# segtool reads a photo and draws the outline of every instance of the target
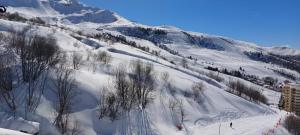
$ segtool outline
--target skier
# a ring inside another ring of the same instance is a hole
[[[232,123],[231,121],[230,126],[232,129]]]

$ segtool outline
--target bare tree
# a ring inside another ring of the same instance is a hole
[[[107,116],[108,111],[108,107],[106,103],[107,91],[108,91],[106,87],[103,87],[101,93],[99,94],[98,103],[98,110],[99,108],[98,112],[99,116],[97,117],[100,119],[105,118],[103,117]]]
[[[169,100],[169,107],[173,113],[174,112],[175,112],[179,105],[179,102],[176,100]]]
[[[90,61],[90,60],[92,56],[92,51],[88,49],[86,50],[87,54],[86,61]]]
[[[169,108],[171,111],[171,113],[174,113],[176,117],[176,119],[180,119],[179,120],[180,123],[181,124],[176,126],[181,126],[176,128],[182,128],[181,125],[182,127],[182,123],[183,124],[186,117],[186,114],[183,107],[183,103],[182,100],[179,100],[175,99],[173,100],[169,100]],[[179,124],[179,123],[175,123],[178,124]],[[179,121],[175,121],[177,122]]]
[[[81,67],[80,66],[82,63],[83,58],[81,54],[77,52],[74,52],[72,55],[72,59],[73,69],[77,70]]]
[[[75,81],[72,70],[64,68],[60,68],[55,71],[55,77],[53,81],[53,86],[52,90],[54,93],[56,97],[56,103],[55,108],[57,112],[56,113],[55,119],[53,123],[58,129],[62,134],[64,134],[68,132],[69,122],[69,115],[72,109],[74,102],[73,102],[76,95],[75,89],[76,87]]]
[[[112,60],[112,56],[108,53],[105,51],[99,51],[97,55],[98,56],[98,60],[104,63],[105,64],[109,64]]]
[[[74,126],[70,128],[68,132],[69,135],[80,135],[81,134],[83,129],[82,129],[80,124],[79,121],[76,120],[73,125]]]
[[[194,83],[192,87],[193,94],[194,96],[194,100],[195,100],[199,99],[204,90],[203,87],[204,87],[203,83],[199,82],[198,83]]]
[[[181,64],[184,68],[188,68],[188,60],[187,62],[186,58],[184,58],[181,60]]]
[[[165,83],[169,82],[169,80],[170,76],[168,72],[165,72],[161,73],[161,80]]]
[[[115,93],[111,92],[107,92],[107,88],[103,88],[103,90],[101,94],[100,95],[98,104],[99,108],[99,119],[101,119],[105,117],[109,117],[111,121],[113,121],[117,119],[120,114],[120,108],[119,110],[120,104],[118,101],[117,95]]]
[[[97,56],[96,55],[92,55],[91,62],[92,71],[95,72],[97,68]]]
[[[169,81],[170,76],[168,72],[163,72],[162,74],[161,72],[160,79],[161,79],[163,83],[163,87],[160,92],[161,95],[163,91],[164,90],[170,89],[170,79]]]
[[[149,63],[145,64],[143,63],[139,60],[132,62],[132,73],[130,79],[131,79],[132,89],[135,91],[137,103],[144,109],[145,109],[147,104],[152,101],[154,97],[153,93],[155,89],[154,84],[155,84],[155,80],[154,73],[153,65]]]
[[[186,114],[183,107],[183,104],[182,99],[179,103],[179,112],[181,120],[181,124],[185,123],[184,122],[184,120],[186,116]]]
[[[118,102],[119,102],[121,107],[125,110],[129,112],[132,108],[135,102],[135,94],[133,90],[131,88],[130,82],[128,79],[127,74],[125,68],[127,67],[125,66],[121,64],[121,66],[120,64],[116,70],[115,69],[115,74],[114,87],[116,91],[118,98]]]
[[[21,47],[21,60],[22,64],[23,80],[27,83],[30,79],[35,80],[46,70],[51,66],[52,66],[58,63],[59,59],[59,47],[58,47],[55,39],[50,37],[49,38],[37,36],[32,36],[27,38],[28,41]]]
[[[5,50],[6,53],[0,53],[0,91],[1,97],[5,102],[11,111],[15,112],[17,107],[16,105],[15,96],[13,90],[14,90],[13,86],[14,78],[14,65],[15,61],[14,56],[9,50]]]
[[[14,48],[16,53],[20,55],[21,54],[21,50],[22,46],[24,46],[26,42],[26,36],[25,36],[27,31],[29,30],[28,27],[20,31],[18,31],[12,28],[10,31],[10,36],[8,37],[10,40],[9,44],[10,44],[11,47]]]

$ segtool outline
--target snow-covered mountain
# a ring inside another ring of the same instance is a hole
[[[116,14],[108,10],[103,10],[96,8],[87,7],[81,4],[76,0],[27,0],[29,1],[21,0],[12,1],[10,0],[5,0],[1,3],[6,3],[3,5],[8,6],[8,11],[11,12],[17,12],[24,16],[29,17],[33,17],[31,16],[53,19],[52,21],[61,20],[66,21],[70,23],[75,23],[75,24],[83,22],[104,23],[111,23],[121,21],[127,22],[125,21],[127,20],[120,17]]]
[[[13,30],[30,29],[27,35],[34,34],[47,37],[54,37],[61,51],[66,53],[67,59],[63,62],[73,69],[72,63],[75,54],[80,54],[82,60],[80,68],[73,71],[77,86],[75,90],[78,94],[70,112],[70,127],[77,127],[82,135],[138,134],[145,135],[152,134],[197,135],[201,134],[210,135],[218,134],[218,129],[221,124],[222,134],[230,135],[234,134],[243,135],[259,135],[267,132],[274,127],[280,118],[284,117],[285,113],[278,110],[277,106],[281,95],[276,86],[287,79],[294,83],[300,78],[300,51],[285,47],[277,47],[269,48],[225,37],[187,31],[169,26],[148,26],[132,22],[111,11],[86,6],[77,0],[2,0],[1,4],[8,7],[7,11],[11,14],[16,12],[24,19],[13,19],[9,17],[1,16],[0,23],[0,29],[1,35],[8,35]],[[140,60],[145,63],[153,64],[155,83],[153,95],[153,100],[145,110],[140,106],[135,107],[128,113],[122,112],[116,120],[112,121],[107,117],[99,119],[99,97],[99,93],[114,92],[115,70],[119,67],[125,67],[129,79],[133,74],[130,69],[134,60]],[[0,114],[0,128],[4,128],[34,133],[39,130],[39,134],[46,135],[59,134],[55,124],[56,105],[57,101],[53,92],[54,67],[50,67],[46,84],[36,111],[29,115],[24,113],[27,83],[23,82],[12,91],[16,98],[17,109],[13,114],[1,101]],[[240,82],[264,95],[268,101],[264,103],[254,102],[251,98],[243,96],[239,97],[235,92],[229,91],[230,87],[229,82]],[[97,61],[92,61],[99,51],[107,53],[113,59],[109,63]],[[0,36],[0,54],[4,57],[5,47],[11,43]],[[195,97],[193,89],[196,83],[202,84],[200,97]],[[265,77],[271,77],[279,80],[271,86],[263,81]],[[283,127],[279,126],[275,130],[277,134],[289,134]],[[234,128],[229,127],[229,122],[233,122]],[[31,20],[38,18],[42,19],[38,22]],[[22,64],[17,62],[17,68]]]

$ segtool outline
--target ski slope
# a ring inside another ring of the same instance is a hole
[[[208,127],[193,127],[196,128],[194,132],[201,133],[207,135],[216,135],[220,133],[220,134],[225,135],[242,135],[240,134],[247,135],[259,135],[263,133],[267,134],[266,133],[274,135],[284,135],[289,134],[288,131],[281,126],[276,127],[276,126],[280,119],[284,118],[284,114],[286,113],[278,113],[280,114],[268,115],[258,116],[246,118],[230,121],[226,121],[207,126]],[[231,121],[233,124],[232,129],[230,126]],[[269,130],[273,130],[274,128],[274,134],[273,132],[269,132]]]

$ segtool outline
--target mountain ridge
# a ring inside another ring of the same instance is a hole
[[[22,14],[27,13],[25,12],[22,13],[22,8],[26,7],[35,9],[37,8],[46,16],[60,16],[64,16],[57,19],[62,20],[67,20],[72,24],[78,24],[86,22],[94,23],[96,25],[106,25],[110,24],[111,26],[132,28],[137,27],[142,27],[154,29],[164,29],[168,31],[178,32],[174,34],[180,34],[180,32],[189,33],[189,35],[193,35],[198,38],[202,36],[207,37],[218,39],[225,39],[228,41],[234,41],[238,45],[247,45],[246,50],[250,48],[256,48],[256,50],[265,50],[263,51],[279,54],[283,54],[288,55],[289,52],[291,56],[292,55],[300,55],[300,51],[296,49],[291,48],[287,49],[288,48],[282,48],[282,52],[279,47],[262,47],[254,43],[247,42],[226,37],[222,36],[205,34],[203,33],[187,31],[171,26],[167,27],[163,26],[148,26],[136,23],[131,22],[120,16],[114,12],[107,10],[103,10],[99,8],[94,7],[90,7],[81,3],[77,0],[30,0],[25,2],[24,0],[18,0],[14,1],[8,0],[4,0],[3,2],[5,6],[9,6],[8,9],[12,6],[13,8],[17,7],[21,8],[19,12]],[[13,10],[8,12],[15,12],[19,10]],[[224,42],[220,44],[227,44]]]

